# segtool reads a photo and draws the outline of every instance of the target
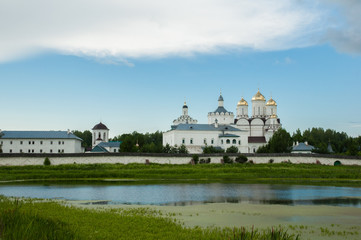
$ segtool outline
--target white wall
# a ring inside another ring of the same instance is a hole
[[[99,155],[95,154],[93,155],[87,154],[89,155],[71,156],[49,156],[52,165],[69,164],[84,164],[107,163],[119,163],[123,164],[136,163],[145,163],[147,159],[150,163],[168,164],[189,164],[192,158],[191,156],[183,156],[177,157],[164,155],[162,156],[132,156],[110,155]],[[266,156],[255,155],[251,156],[248,156],[248,160],[252,161],[256,164],[267,163],[272,159],[274,163],[289,162],[296,164],[305,163],[312,164],[316,164],[317,161],[324,165],[334,165],[334,161],[339,161],[344,165],[361,165],[361,159],[350,159],[323,157],[313,155],[303,156],[298,155],[272,156]],[[43,165],[45,157],[34,157],[30,156],[20,156],[6,157],[0,156],[0,166],[13,166],[36,165]],[[223,156],[210,156],[211,163],[220,163]],[[200,155],[200,159],[206,159],[209,157]]]
[[[76,139],[0,139],[0,144],[2,141],[2,147],[3,153],[21,153],[21,149],[23,153],[82,153],[81,141]]]

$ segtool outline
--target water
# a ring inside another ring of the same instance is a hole
[[[102,203],[118,204],[165,205],[184,205],[223,202],[236,203],[245,202],[261,204],[309,205],[319,205],[348,206],[361,208],[361,188],[345,187],[319,186],[283,185],[261,184],[240,184],[218,183],[210,183],[206,184],[163,184],[141,185],[82,185],[70,184],[64,185],[58,184],[48,185],[0,185],[0,194],[7,196],[56,199],[57,198],[71,200],[108,200]]]

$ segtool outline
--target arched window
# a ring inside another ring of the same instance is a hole
[[[228,138],[226,141],[226,144],[230,144],[230,140]]]
[[[190,144],[193,144],[193,138],[190,139]]]
[[[222,138],[221,143],[222,145],[224,142]]]
[[[273,115],[273,108],[271,108],[271,115]]]
[[[204,140],[204,144],[207,144],[207,141],[205,137]]]
[[[232,142],[232,144],[236,144],[237,143],[236,139],[233,139]]]
[[[185,144],[185,138],[182,139],[182,144]]]
[[[106,141],[106,133],[104,131],[103,137],[104,135],[103,140]]]
[[[98,138],[101,138],[101,133],[99,131],[98,136]]]
[[[241,145],[241,141],[239,139],[238,144]]]
[[[211,139],[211,144],[214,144],[214,139]]]

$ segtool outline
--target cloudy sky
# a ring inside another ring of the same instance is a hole
[[[331,128],[355,136],[361,135],[361,112],[359,107],[361,82],[361,1],[357,0],[186,0],[179,1],[159,0],[148,1],[140,0],[31,0],[0,0],[0,57],[1,109],[0,128],[8,130],[43,130],[90,129],[99,121],[105,122],[111,130],[111,136],[133,131],[148,132],[168,130],[173,120],[181,114],[181,108],[185,98],[189,107],[189,113],[201,123],[207,123],[207,113],[216,109],[220,89],[225,100],[225,108],[236,113],[236,104],[242,96],[250,102],[258,88],[268,98],[272,96],[278,103],[280,120],[287,131],[294,132],[298,127],[302,130],[313,127]]]

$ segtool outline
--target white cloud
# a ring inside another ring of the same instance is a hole
[[[314,45],[319,39],[319,35],[325,30],[324,26],[325,12],[320,10],[317,1],[269,0],[164,0],[147,1],[143,0],[51,0],[34,0],[30,1],[16,0],[1,0],[0,5],[0,62],[19,58],[42,51],[54,51],[66,54],[85,56],[99,58],[110,58],[110,63],[115,64],[121,63],[128,64],[125,59],[143,57],[163,57],[171,55],[186,56],[198,53],[216,53],[225,50],[239,51],[243,49],[264,50],[275,50]]]

